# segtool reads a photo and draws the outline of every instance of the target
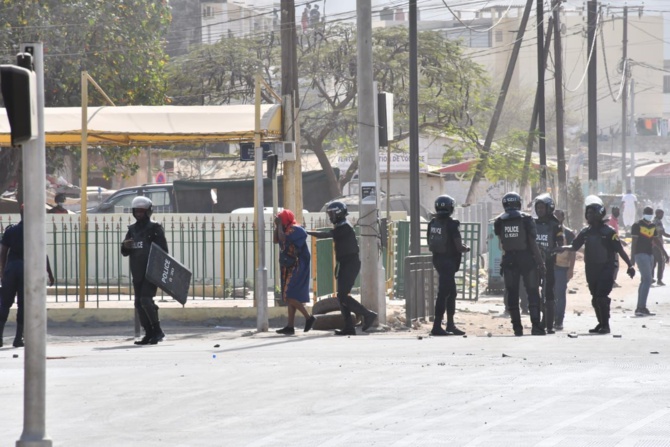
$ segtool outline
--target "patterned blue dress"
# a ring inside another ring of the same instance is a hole
[[[284,301],[288,298],[294,299],[302,303],[306,303],[310,301],[309,292],[309,288],[311,257],[306,243],[307,233],[301,226],[295,225],[291,225],[285,231],[286,238],[284,244],[280,243],[280,250],[291,256],[298,256],[298,261],[292,267],[281,267],[281,283],[282,297]]]

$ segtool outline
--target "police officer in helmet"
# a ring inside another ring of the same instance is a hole
[[[583,244],[585,248],[584,259],[587,283],[592,297],[592,305],[595,311],[598,323],[594,328],[588,331],[594,334],[610,334],[610,300],[609,295],[613,287],[614,279],[613,271],[616,267],[616,255],[618,254],[628,267],[627,274],[633,279],[635,272],[632,262],[624,250],[617,233],[614,229],[605,223],[606,210],[602,201],[599,197],[592,195],[585,198],[585,216],[588,225],[580,231],[571,244],[561,247],[559,251],[566,250],[577,251]]]
[[[545,335],[545,330],[542,328],[540,314],[539,277],[546,274],[545,266],[539,249],[536,242],[537,235],[535,222],[531,216],[525,213],[521,212],[522,200],[519,194],[515,192],[509,192],[503,196],[502,201],[504,212],[494,220],[494,233],[498,236],[504,253],[502,258],[501,267],[508,299],[508,305],[515,336],[523,336],[523,330],[519,307],[519,288],[521,277],[528,296],[530,317],[532,324],[532,335]]]
[[[353,228],[346,218],[348,211],[345,202],[335,201],[328,204],[327,213],[333,226],[333,230],[323,231],[307,231],[309,235],[320,239],[325,238],[332,238],[336,256],[337,265],[335,273],[337,284],[337,297],[345,324],[345,328],[335,331],[335,335],[356,335],[353,318],[352,319],[351,311],[363,317],[362,331],[367,331],[377,318],[377,313],[366,308],[359,302],[349,295],[359,273],[361,265],[358,242]]]
[[[152,243],[156,243],[163,251],[168,252],[168,246],[162,226],[151,219],[152,209],[152,203],[150,199],[139,195],[133,199],[131,207],[136,222],[128,227],[128,231],[122,244],[121,249],[122,255],[129,257],[132,278],[135,297],[134,305],[141,324],[145,331],[145,337],[134,343],[139,345],[156,344],[164,339],[165,335],[161,327],[158,312],[158,306],[153,302],[157,291],[157,286],[150,282],[145,276]]]
[[[558,219],[554,216],[555,204],[551,196],[547,193],[543,193],[534,199],[534,206],[537,217],[535,221],[537,233],[537,244],[544,260],[546,274],[541,278],[542,292],[541,296],[543,313],[542,322],[548,334],[555,333],[554,329],[555,309],[555,296],[554,292],[555,278],[554,274],[555,258],[555,249],[562,246],[564,242],[563,229],[561,224]]]
[[[453,198],[447,195],[440,195],[435,202],[435,213],[428,225],[427,236],[429,248],[432,253],[432,261],[439,277],[439,283],[437,296],[435,304],[435,313],[433,327],[430,334],[435,336],[456,335],[463,335],[466,333],[455,326],[454,320],[456,297],[457,293],[455,275],[460,268],[462,253],[467,252],[471,249],[463,244],[459,229],[460,221],[452,219],[455,202]],[[446,310],[447,317],[446,331],[441,325]]]

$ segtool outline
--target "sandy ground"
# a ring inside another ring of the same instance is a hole
[[[468,334],[479,335],[486,335],[490,333],[494,335],[509,335],[512,331],[511,323],[508,317],[503,315],[504,307],[502,295],[480,295],[478,302],[457,301],[457,310],[455,318],[456,325]],[[591,305],[591,298],[586,281],[582,253],[577,253],[574,276],[568,284],[568,292],[563,332],[583,332],[597,324],[595,314]],[[637,291],[640,282],[638,273],[633,280],[627,276],[625,263],[620,262],[620,270],[617,278],[618,288],[614,288],[610,296],[612,300],[611,307],[611,312],[613,319],[616,315],[632,316],[636,307]],[[396,325],[396,319],[403,320],[404,306],[395,309],[392,303],[389,307],[389,323],[392,327]],[[529,316],[523,314],[522,319],[527,335],[530,331],[530,321]],[[432,326],[431,322],[415,326],[417,330],[422,328],[429,332]],[[655,303],[650,300],[647,307],[653,312]]]

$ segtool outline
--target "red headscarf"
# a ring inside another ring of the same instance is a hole
[[[286,228],[291,225],[297,225],[297,223],[295,219],[295,216],[293,212],[287,209],[285,209],[280,212],[277,215],[281,220],[283,227]]]

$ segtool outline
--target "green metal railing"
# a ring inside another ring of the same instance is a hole
[[[154,219],[163,225],[171,255],[192,271],[189,299],[252,299],[257,246],[255,227],[251,216],[219,215],[177,215],[155,215]],[[128,260],[121,255],[120,247],[129,226],[135,220],[129,215],[114,214],[102,216],[89,216],[86,235],[85,302],[133,300],[132,286]],[[46,226],[47,251],[56,281],[55,287],[49,288],[49,300],[57,302],[75,302],[79,300],[80,268],[80,215],[48,215]],[[388,241],[380,254],[386,273],[386,292],[392,297],[403,298],[404,272],[404,259],[409,253],[409,236],[410,222],[396,220],[388,225]],[[334,275],[335,260],[331,239],[312,240],[312,292],[315,299],[336,293]],[[461,223],[461,230],[464,241],[472,247],[472,251],[464,256],[463,268],[459,275],[459,297],[465,299],[477,299],[479,282],[478,271],[479,265],[478,224]],[[274,261],[278,248],[273,242],[273,224],[266,218],[265,232],[266,262],[268,273],[268,284],[274,284],[277,265]],[[306,229],[333,228],[325,219],[309,218],[303,223]],[[0,233],[9,224],[17,222],[18,216],[0,215]],[[426,231],[422,228],[422,238]]]

